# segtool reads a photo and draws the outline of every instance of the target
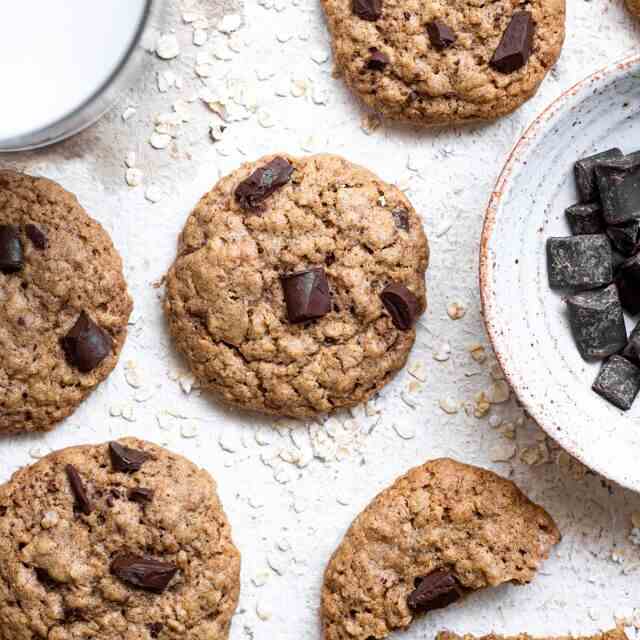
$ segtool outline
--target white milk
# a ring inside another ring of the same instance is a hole
[[[18,0],[12,1],[4,0],[0,29],[0,140],[28,133],[52,124],[80,107],[104,85],[125,57],[136,36],[145,12],[146,0]]]

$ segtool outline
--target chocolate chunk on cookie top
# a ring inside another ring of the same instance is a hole
[[[135,439],[125,439],[114,443],[125,450],[146,452],[150,457],[135,474],[124,474],[112,468],[110,444],[75,447],[55,452],[18,471],[0,490],[0,574],[3,587],[0,591],[0,638],[44,638],[69,639],[82,637],[109,640],[158,638],[162,640],[206,639],[227,640],[240,589],[240,556],[232,541],[230,527],[209,474],[184,458],[158,446]]]
[[[116,364],[126,337],[127,325],[132,306],[123,275],[122,262],[105,230],[84,211],[74,196],[52,181],[0,169],[0,355],[0,433],[42,431],[50,429],[70,414],[111,372]]]
[[[117,442],[111,442],[109,445],[109,450],[112,467],[115,471],[126,473],[134,473],[140,470],[142,466],[152,456],[148,452],[141,450],[127,447]]]
[[[334,155],[320,155],[298,158],[278,154],[247,164],[220,181],[201,201],[187,221],[180,238],[176,259],[167,276],[165,307],[172,335],[200,384],[231,404],[271,414],[307,417],[358,404],[383,387],[404,364],[416,337],[416,322],[427,306],[424,277],[428,261],[428,247],[420,218],[402,192],[365,169]],[[288,177],[250,213],[242,203],[258,204],[246,186],[238,197],[238,185],[263,184],[262,171],[277,161]]]
[[[361,99],[385,118],[413,122],[424,126],[493,119],[508,114],[532,97],[560,55],[565,33],[565,0],[494,0],[487,2],[424,0],[321,0],[331,35],[335,64],[340,76]]]
[[[438,459],[414,468],[377,496],[354,521],[330,560],[325,572],[322,590],[322,616],[325,640],[366,640],[371,637],[381,639],[395,630],[408,627],[416,616],[453,604],[473,591],[506,583],[525,584],[530,582],[553,546],[559,542],[560,534],[552,519],[544,510],[527,499],[513,483],[489,471],[447,459]]]
[[[276,157],[263,166],[257,169],[247,178],[240,183],[236,189],[235,193],[237,201],[243,209],[250,210],[257,209],[263,201],[288,182],[293,172],[293,167],[287,160],[281,157]]]

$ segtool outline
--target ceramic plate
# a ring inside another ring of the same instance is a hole
[[[485,321],[498,358],[510,383],[529,414],[552,438],[589,467],[627,487],[640,491],[640,396],[629,412],[621,412],[590,390],[599,369],[599,363],[587,363],[580,357],[571,333],[565,305],[561,296],[548,287],[545,244],[548,237],[571,235],[563,210],[577,200],[572,165],[579,158],[616,145],[626,152],[640,150],[640,55],[609,67],[578,83],[548,107],[526,131],[512,152],[498,180],[486,213],[480,252],[480,282]],[[627,329],[634,327],[633,319],[626,317]]]

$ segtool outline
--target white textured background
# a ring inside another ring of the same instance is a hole
[[[352,519],[378,491],[407,469],[430,458],[446,455],[491,468],[514,479],[533,499],[542,503],[557,520],[565,538],[532,585],[486,591],[415,623],[405,638],[430,638],[444,626],[460,632],[580,633],[613,626],[615,615],[630,618],[639,604],[640,529],[632,533],[632,515],[640,526],[640,498],[587,471],[552,445],[512,401],[493,405],[485,418],[474,417],[475,394],[491,388],[490,357],[482,364],[471,358],[469,346],[487,343],[480,316],[476,269],[483,210],[503,161],[525,126],[547,103],[584,76],[638,48],[640,33],[618,0],[569,0],[566,44],[560,61],[535,98],[513,115],[494,124],[429,132],[386,124],[369,135],[360,126],[365,113],[332,75],[327,36],[317,0],[247,0],[245,8],[203,0],[195,9],[209,18],[208,43],[198,48],[192,44],[193,27],[183,22],[177,0],[168,7],[165,30],[174,30],[182,45],[179,57],[166,62],[149,52],[144,74],[116,108],[96,126],[76,138],[48,150],[1,158],[2,163],[55,179],[76,194],[89,212],[106,226],[123,256],[135,307],[130,335],[117,370],[76,413],[51,434],[0,441],[0,480],[50,450],[73,444],[103,441],[128,434],[151,439],[193,459],[215,476],[243,558],[242,595],[231,638],[290,639],[319,638],[318,607],[323,567]],[[402,184],[422,217],[431,242],[432,260],[428,276],[430,307],[420,326],[409,369],[400,374],[365,415],[362,409],[331,421],[324,427],[255,418],[224,408],[191,386],[183,365],[170,346],[160,307],[162,289],[157,287],[173,258],[177,235],[195,202],[219,177],[242,162],[276,150],[303,153],[311,150],[336,152],[371,168],[386,180]],[[148,145],[157,115],[171,113],[178,99],[178,111],[190,120],[172,129],[174,139],[167,149],[157,150]],[[222,142],[213,143],[207,130],[220,119],[197,97],[207,85],[215,93],[229,120]],[[133,188],[125,184],[125,156],[135,150],[144,185]],[[223,12],[243,15],[243,27],[230,38],[216,29]],[[183,78],[183,87],[159,92],[156,73],[169,70]],[[463,319],[451,320],[446,309],[453,302],[467,307]],[[144,198],[149,185],[159,189],[163,198],[154,205]],[[125,122],[121,115],[132,104],[138,111]],[[210,77],[196,78],[195,64]],[[202,58],[215,51],[210,65]]]

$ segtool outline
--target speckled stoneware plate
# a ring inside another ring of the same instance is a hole
[[[532,123],[513,150],[497,182],[486,213],[480,252],[480,284],[485,321],[498,358],[512,387],[527,411],[549,435],[586,465],[626,487],[640,491],[640,397],[629,412],[622,412],[602,399],[590,389],[599,369],[599,364],[585,362],[579,354],[572,336],[563,297],[548,287],[545,244],[548,237],[571,235],[563,210],[577,200],[572,164],[579,158],[614,145],[627,152],[640,149],[640,56],[634,56],[594,74],[573,87],[554,102]],[[627,330],[634,326],[633,319],[627,318]]]

